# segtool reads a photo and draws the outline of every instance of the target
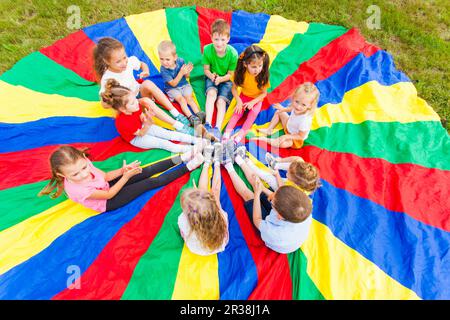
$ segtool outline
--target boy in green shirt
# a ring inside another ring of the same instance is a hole
[[[204,67],[204,71],[206,78],[206,103],[205,107],[206,113],[206,119],[205,126],[208,131],[212,130],[211,126],[215,102],[217,107],[217,114],[214,133],[220,134],[220,129],[225,115],[226,107],[231,101],[233,97],[231,90],[232,86],[231,78],[236,68],[238,57],[238,53],[232,46],[228,45],[230,38],[230,27],[226,21],[222,19],[216,19],[211,27],[211,35],[212,43],[205,46],[203,52],[202,63]]]

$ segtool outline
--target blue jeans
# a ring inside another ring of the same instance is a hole
[[[217,97],[222,99],[228,104],[230,103],[233,97],[231,89],[232,89],[232,82],[230,81],[223,82],[221,83],[217,86],[207,77],[206,78],[205,86],[206,88],[206,94],[209,90],[213,89],[217,91]]]

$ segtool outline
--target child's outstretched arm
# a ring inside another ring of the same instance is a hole
[[[136,167],[139,167],[141,163],[140,161],[136,160],[133,162],[127,165],[125,160],[123,160],[123,164],[122,168],[110,171],[105,174],[105,180],[107,181],[111,181],[124,174],[126,171]]]
[[[206,191],[208,191],[209,187],[209,175],[210,163],[204,163],[202,169],[199,179],[198,184],[198,188]],[[193,179],[194,188],[197,188],[195,185],[195,180]]]
[[[254,224],[258,229],[259,230],[262,219],[261,207],[260,196],[263,189],[262,182],[258,179],[256,179],[254,185],[254,191],[253,212],[253,222]]]
[[[274,175],[276,179],[277,183],[279,187],[283,185],[284,183],[279,172],[279,170],[275,170]]]
[[[273,106],[279,113],[284,112],[290,112],[292,111],[292,107],[283,107],[281,104],[277,103]]]
[[[221,178],[220,165],[219,163],[215,163],[213,176],[211,190],[215,198],[217,204],[220,209],[222,209],[220,201],[221,185]]]
[[[103,200],[108,200],[113,198],[123,187],[131,177],[142,172],[142,168],[140,167],[136,167],[130,169],[126,171],[118,181],[118,182],[113,185],[108,191],[100,190],[96,190],[90,195],[88,199]]]
[[[270,190],[265,187],[263,187],[262,192],[266,194],[269,200],[271,200],[271,199],[273,196],[274,192]]]
[[[240,113],[242,112],[243,104],[241,98],[239,97],[238,90],[237,86],[233,83],[232,88],[232,94],[236,101],[236,104],[234,112],[236,113]]]
[[[277,160],[280,163],[291,163],[295,161],[299,161],[304,162],[304,159],[302,157],[298,156],[290,156],[288,157],[283,157],[285,158],[278,157]]]
[[[144,107],[144,111],[142,113],[141,112],[140,119],[142,123],[142,127],[135,132],[134,135],[137,136],[141,137],[145,135],[153,124],[153,122],[152,117],[155,116],[155,115],[151,109],[145,108]]]
[[[287,134],[283,135],[284,139],[303,140],[304,140],[305,136],[306,136],[307,132],[299,131],[298,133],[294,134]]]
[[[149,68],[147,64],[141,61],[141,63],[140,67],[142,71],[139,75],[140,78],[144,78],[149,76],[150,74]]]

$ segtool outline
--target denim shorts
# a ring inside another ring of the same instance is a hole
[[[191,95],[193,91],[191,85],[189,84],[185,84],[184,86],[167,89],[166,92],[168,96],[171,101],[174,101],[176,97],[180,96],[180,95],[184,97]]]
[[[270,213],[272,209],[272,205],[270,201],[268,199],[267,195],[263,193],[260,194],[260,198],[259,200],[261,204],[261,211],[262,219],[265,220],[265,219]],[[244,207],[250,220],[253,224],[253,205],[254,199],[252,199],[245,202],[244,203]]]
[[[214,89],[218,92],[217,96],[222,98],[227,104],[229,104],[233,97],[232,92],[232,82],[230,81],[223,82],[221,83],[217,86],[207,77],[206,78],[205,86],[206,88],[206,94],[210,89]]]

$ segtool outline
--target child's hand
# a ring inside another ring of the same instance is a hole
[[[279,177],[281,180],[281,174],[280,176],[279,170],[275,169],[271,171],[273,172],[272,173],[275,177]]]
[[[242,101],[237,101],[236,104],[234,111],[235,113],[240,114],[243,112],[243,106]]]
[[[136,167],[134,168],[127,168],[125,172],[123,173],[123,177],[129,179],[135,175],[136,175],[142,172],[142,168],[140,167]]]
[[[184,77],[187,73],[188,74],[193,70],[188,67],[190,66],[185,64],[181,67],[180,72]]]
[[[143,112],[140,116],[140,121],[141,119],[142,124],[146,125],[151,124],[153,123],[151,117],[147,114]]]
[[[147,119],[147,122],[153,123],[152,118],[153,116],[154,118],[155,114],[152,109],[145,108],[143,112],[145,115]]]
[[[136,160],[133,162],[129,164],[126,163],[126,160],[123,160],[122,173],[123,174],[127,171],[128,171],[135,168],[139,167],[141,163],[140,161]]]
[[[193,70],[194,67],[192,63],[190,61],[187,65],[188,74],[189,73]]]
[[[262,193],[263,187],[262,183],[259,178],[255,175],[254,177],[254,181],[253,185],[255,197],[260,195]]]
[[[139,78],[141,78],[141,79],[149,76],[149,74],[150,76],[149,71],[143,71],[139,74]]]
[[[214,83],[216,86],[219,85],[222,81],[222,77],[220,76],[216,76],[214,82]]]
[[[142,172],[142,168],[140,166],[141,162],[136,160],[133,162],[129,164],[126,164],[126,160],[123,160],[122,172],[123,176],[127,178],[128,179],[135,175],[140,173]]]
[[[153,111],[149,109],[145,108],[144,109],[140,116],[140,119],[143,124],[153,124],[152,117],[155,115]]]
[[[247,102],[243,104],[244,109],[251,110],[252,110],[255,104],[256,103],[252,101],[254,100]]]
[[[279,110],[283,110],[284,108],[281,104],[277,103],[273,105],[274,109]]]

